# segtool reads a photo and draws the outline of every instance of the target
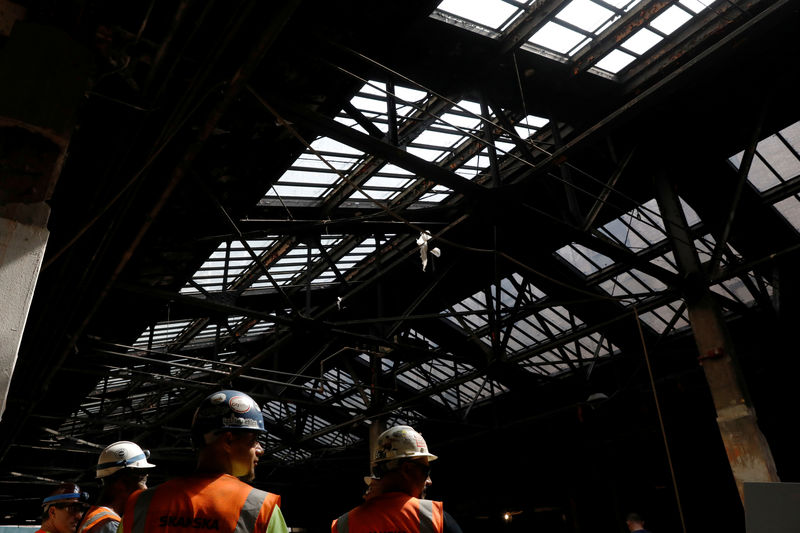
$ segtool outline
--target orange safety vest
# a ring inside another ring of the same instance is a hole
[[[120,522],[120,516],[113,510],[107,507],[97,506],[92,506],[86,513],[77,527],[77,533],[87,533],[91,531],[95,528],[109,521]]]
[[[330,533],[443,533],[443,506],[442,502],[418,499],[399,492],[391,492],[374,497],[333,521]]]
[[[280,505],[280,496],[256,489],[227,473],[213,476],[196,476],[171,480],[154,488],[133,493],[126,502],[122,526],[124,533],[265,533],[274,508]]]

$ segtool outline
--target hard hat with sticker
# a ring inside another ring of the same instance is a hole
[[[260,432],[266,432],[260,407],[249,395],[233,390],[222,390],[214,393],[205,398],[200,404],[195,413],[192,424],[192,439],[198,446],[205,442],[204,438],[208,433],[235,430],[246,430]]]

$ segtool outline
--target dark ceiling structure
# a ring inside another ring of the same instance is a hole
[[[36,521],[38,500],[53,480],[73,480],[91,489],[98,450],[116,440],[131,439],[154,451],[151,484],[194,466],[188,428],[199,399],[222,387],[247,391],[262,405],[269,437],[257,484],[283,494],[289,526],[322,531],[331,518],[357,504],[372,425],[410,424],[422,430],[441,462],[440,493],[464,525],[479,527],[501,511],[518,509],[518,523],[576,532],[595,522],[619,531],[619,514],[636,504],[672,527],[710,525],[709,509],[729,509],[724,526],[743,532],[742,512],[720,437],[688,310],[696,290],[709,290],[735,340],[744,378],[783,480],[800,475],[784,423],[795,366],[792,326],[797,317],[800,214],[800,106],[797,99],[799,2],[766,0],[537,0],[374,2],[173,0],[142,2],[74,0],[18,2],[22,15],[0,44],[3,53],[56,34],[80,45],[74,72],[86,72],[66,160],[50,199],[49,239],[0,427],[0,523]],[[3,202],[26,201],[21,178],[0,181]],[[666,231],[667,206],[687,223],[684,237]],[[675,253],[691,248],[702,268],[688,273]],[[493,497],[475,495],[490,486]]]

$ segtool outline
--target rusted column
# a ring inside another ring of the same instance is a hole
[[[718,306],[708,285],[707,277],[702,268],[677,195],[666,176],[660,174],[656,179],[657,199],[665,225],[680,271],[684,278],[684,296],[701,364],[716,408],[718,425],[740,496],[743,502],[743,483],[748,482],[775,482],[779,480],[770,448],[758,426],[755,411],[752,405],[736,359],[734,346]]]

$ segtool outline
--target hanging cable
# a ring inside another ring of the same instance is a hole
[[[643,354],[645,359],[652,391],[659,422],[661,434],[663,439],[667,461],[668,463],[678,511],[683,532],[687,533],[682,506],[669,446],[666,434],[661,410],[646,343],[637,308],[634,304],[633,311],[642,345]]]

